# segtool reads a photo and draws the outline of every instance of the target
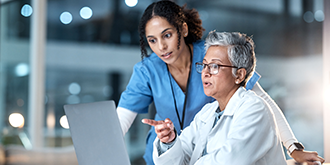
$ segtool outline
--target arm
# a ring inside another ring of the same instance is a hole
[[[137,63],[134,67],[133,73],[127,86],[126,89],[121,95],[118,105],[117,110],[118,118],[119,118],[123,134],[125,135],[129,129],[132,124],[138,113],[147,113],[149,105],[152,101],[152,94],[151,89],[149,85],[149,77],[150,77],[147,70],[140,64],[142,63]]]
[[[282,141],[284,146],[288,149],[288,148],[292,143],[297,141],[290,127],[281,110],[271,97],[263,90],[259,83],[256,83],[252,89],[255,93],[266,101],[269,105],[274,114],[281,140]]]
[[[270,106],[272,111],[273,111],[280,135],[282,141],[284,146],[288,149],[290,145],[297,141],[291,129],[282,112],[275,102],[274,101],[262,88],[259,83],[256,83],[252,90],[253,91],[259,96],[263,98]],[[323,163],[325,161],[322,157],[318,156],[317,152],[304,151],[303,149],[302,151],[294,150],[290,156],[296,160],[296,161],[301,163],[303,162],[307,162],[312,165],[314,161],[319,161]]]
[[[137,115],[137,113],[121,107],[118,107],[117,110],[118,117],[120,122],[123,133],[123,135],[125,135],[132,124]]]

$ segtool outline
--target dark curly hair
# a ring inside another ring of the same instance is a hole
[[[138,27],[140,38],[141,58],[148,57],[146,46],[148,45],[145,39],[145,28],[148,21],[152,18],[158,16],[165,18],[168,22],[176,28],[178,35],[178,49],[180,48],[180,44],[181,32],[183,23],[186,23],[188,27],[188,36],[184,38],[185,44],[190,44],[202,38],[203,32],[205,30],[202,26],[202,22],[197,11],[194,9],[187,9],[185,5],[181,7],[175,3],[168,0],[163,0],[161,1],[155,2],[149,5],[144,12],[142,16],[139,25],[139,29]]]

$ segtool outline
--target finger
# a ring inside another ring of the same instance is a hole
[[[320,164],[325,162],[325,160],[321,157],[319,156],[317,152],[313,151],[309,153],[312,153],[313,156],[311,157],[310,158],[308,161],[315,164]]]
[[[157,121],[150,119],[142,119],[142,123],[147,124],[153,126],[155,126],[159,124],[163,123],[163,121]]]
[[[323,163],[325,162],[325,159],[319,156],[318,157],[320,162]]]
[[[172,122],[169,118],[166,118],[164,122],[166,123],[169,128],[174,129],[174,126]]]
[[[157,134],[157,136],[161,141],[161,142],[165,143],[169,143],[169,142],[173,141],[174,137],[175,139],[175,135],[174,131],[170,131],[166,130],[167,131],[163,131],[162,133]]]
[[[157,135],[161,140],[163,138],[170,135],[171,131],[169,129],[165,129],[163,130],[158,132]]]
[[[160,132],[166,133],[163,131],[167,131],[167,132],[171,130],[170,126],[169,128],[168,125],[166,123],[162,123],[157,125],[156,124],[155,129],[156,133],[162,133]]]
[[[166,136],[162,137],[157,137],[159,138],[161,142],[166,143],[168,143],[169,139],[169,136]]]
[[[319,161],[315,161],[311,162],[307,162],[307,165],[321,165],[321,162]]]

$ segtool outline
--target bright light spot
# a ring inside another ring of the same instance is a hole
[[[135,7],[137,5],[138,1],[139,0],[125,0],[125,4],[129,7]]]
[[[324,21],[324,14],[322,10],[317,10],[319,11],[316,11],[314,16],[316,21],[320,22]]]
[[[70,94],[76,95],[80,93],[81,89],[80,85],[78,83],[74,82],[70,84],[68,88],[69,92],[70,92]]]
[[[21,15],[25,16],[23,17],[28,17],[32,15],[33,11],[32,7],[30,5],[26,4],[21,8]]]
[[[60,124],[63,128],[68,129],[69,129],[69,126],[68,121],[66,115],[63,115],[60,119]]]
[[[15,68],[15,72],[18,77],[22,77],[28,75],[29,71],[29,69],[28,65],[24,63],[22,63],[18,64]]]
[[[306,11],[308,12],[304,13],[303,18],[305,21],[305,22],[310,23],[312,23],[314,19],[313,13],[310,11]]]
[[[92,8],[87,7],[83,7],[80,11],[80,16],[84,19],[88,19],[92,17],[93,13],[91,9]]]
[[[60,20],[63,24],[67,24],[71,23],[72,19],[72,17],[71,13],[67,12],[63,12],[60,16]]]
[[[50,130],[51,129],[55,128],[56,121],[54,112],[53,108],[49,110],[48,111],[47,117],[46,120],[47,126]]]
[[[12,127],[17,127],[22,128],[24,125],[24,117],[19,113],[14,113],[10,114],[9,118],[9,122]]]
[[[67,104],[76,104],[80,103],[80,98],[76,95],[72,95],[68,96],[66,100]]]

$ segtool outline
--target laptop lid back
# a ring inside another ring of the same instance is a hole
[[[79,165],[130,165],[130,161],[127,153],[123,135],[117,114],[116,109],[115,102],[111,100],[107,101],[88,103],[65,105],[64,106],[65,113],[67,117],[74,146]]]

